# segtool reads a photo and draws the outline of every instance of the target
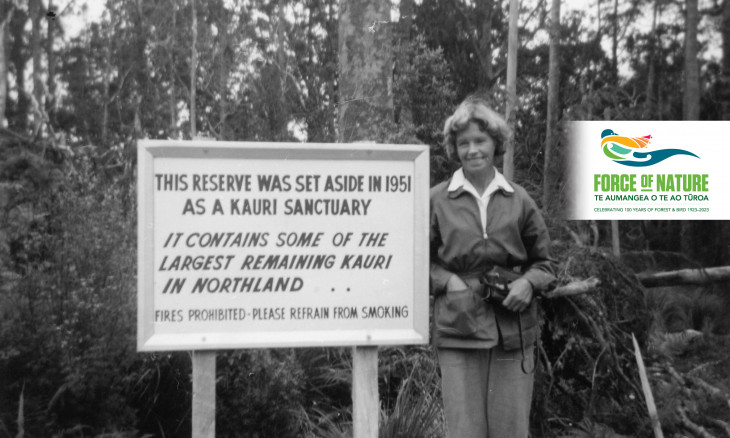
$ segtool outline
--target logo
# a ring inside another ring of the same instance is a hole
[[[629,137],[621,136],[610,129],[605,129],[601,134],[601,147],[605,155],[617,163],[628,166],[637,167],[644,167],[653,165],[673,156],[678,155],[689,155],[698,158],[698,156],[688,151],[681,149],[662,149],[654,151],[648,151],[648,147],[653,136],[649,135],[642,137]],[[647,152],[637,151],[645,148]]]

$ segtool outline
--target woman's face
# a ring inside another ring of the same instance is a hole
[[[483,172],[487,173],[491,170],[493,165],[496,146],[494,139],[488,134],[480,129],[477,123],[470,121],[467,127],[456,134],[456,146],[457,154],[465,172],[465,173],[475,175]]]

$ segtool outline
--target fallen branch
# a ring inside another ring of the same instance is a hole
[[[680,385],[684,386],[691,385],[705,391],[709,395],[723,400],[727,400],[727,395],[720,389],[708,383],[700,377],[690,375],[682,376],[670,365],[667,365],[667,369],[670,375],[675,378]]]
[[[719,360],[713,361],[701,364],[695,367],[687,373],[687,374],[691,376],[698,373],[707,368],[713,366],[715,366],[723,362],[724,362],[724,358]]]
[[[643,273],[637,274],[637,277],[645,287],[653,287],[682,284],[696,284],[700,285],[718,281],[730,280],[730,266],[717,267],[700,269],[686,269],[655,273]]]
[[[666,368],[669,374],[683,387],[687,385],[686,381],[671,365],[667,365]]]
[[[718,397],[724,400],[727,399],[726,394],[720,389],[708,383],[704,380],[699,377],[695,376],[688,376],[692,383],[705,391],[712,396]]]
[[[683,407],[677,408],[681,421],[682,425],[696,435],[700,436],[702,438],[716,438],[712,435],[706,429],[699,425],[691,421],[688,417],[686,411]]]
[[[730,438],[730,425],[726,422],[718,419],[712,418],[710,418],[706,420],[717,426],[724,431],[725,435],[729,438]]]
[[[685,379],[680,375],[669,365],[663,368],[663,371],[666,371],[669,376],[666,378],[668,382],[671,382],[673,378],[679,385],[679,390],[684,397],[690,398],[694,397],[692,390],[688,388]]]
[[[590,278],[585,280],[575,281],[565,285],[560,286],[544,294],[543,296],[550,299],[563,296],[573,296],[594,291],[600,283],[599,279],[595,277]]]

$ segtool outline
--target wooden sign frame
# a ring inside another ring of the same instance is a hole
[[[428,147],[420,145],[383,145],[363,143],[351,144],[313,144],[287,143],[156,140],[139,140],[138,148],[138,351],[190,350],[211,350],[245,348],[264,348],[321,346],[363,346],[423,344],[428,342],[428,211],[429,155]],[[190,160],[222,159],[239,160],[299,160],[305,167],[308,161],[373,161],[406,163],[413,168],[413,217],[403,218],[394,215],[392,221],[407,220],[413,232],[413,249],[414,263],[412,301],[412,326],[404,330],[372,329],[364,330],[304,331],[292,332],[282,331],[247,333],[155,333],[154,320],[155,234],[155,188],[154,183],[155,159],[172,158]]]

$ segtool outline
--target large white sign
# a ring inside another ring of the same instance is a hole
[[[414,344],[428,341],[428,150],[426,146],[352,144],[239,143],[195,141],[140,141],[138,183],[138,347],[139,351],[307,346]]]

